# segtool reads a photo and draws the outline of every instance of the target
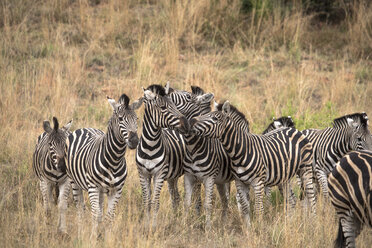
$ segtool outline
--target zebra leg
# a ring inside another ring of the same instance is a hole
[[[228,209],[228,196],[229,194],[225,191],[229,190],[230,187],[227,187],[225,186],[230,184],[228,183],[224,183],[226,184],[217,184],[217,189],[219,193],[222,206],[222,214],[221,219],[223,224],[225,221]]]
[[[174,213],[176,213],[179,205],[180,197],[178,190],[178,184],[177,186],[178,180],[178,178],[174,178],[176,179],[169,179],[168,182],[168,189],[171,196],[173,211],[174,209]]]
[[[116,208],[117,204],[121,197],[122,193],[122,187],[121,189],[110,192],[109,196],[108,194],[107,212],[105,216],[105,224],[107,224],[108,228],[111,228],[113,221],[115,217],[116,212]],[[103,199],[103,197],[101,197],[100,200]],[[102,201],[103,203],[103,200]]]
[[[238,180],[235,180],[236,187],[237,189],[238,201],[241,207],[241,208],[240,212],[242,213],[244,220],[246,228],[249,228],[251,223],[250,222],[250,214],[249,216],[250,209],[249,198],[248,200],[249,194],[249,186]]]
[[[206,214],[206,229],[207,231],[211,229],[211,213],[213,198],[213,192],[215,179],[213,177],[209,177],[204,180],[205,196],[205,201],[204,206]]]
[[[52,199],[52,185],[45,180],[40,180],[40,189],[42,194],[43,202],[43,206],[45,211],[48,218],[51,216],[50,203]]]
[[[343,237],[344,237],[343,242],[343,247],[355,247],[356,229],[354,218],[352,213],[350,212],[345,216],[344,214],[340,219],[340,221],[342,229]]]
[[[255,195],[255,211],[258,218],[261,218],[263,214],[264,209],[263,206],[264,185],[264,180],[260,179],[262,178],[258,178],[254,180],[253,179],[252,185],[254,189]]]
[[[197,216],[200,216],[201,212],[202,203],[201,196],[201,183],[198,181],[196,181],[193,188],[193,197],[195,202],[195,208]]]
[[[151,200],[151,177],[146,176],[139,173],[140,182],[142,190],[142,195],[143,207],[145,212],[146,220],[146,225],[149,225],[150,221],[151,205],[150,198]]]
[[[265,194],[267,197],[271,196],[271,187],[268,187],[268,186],[264,188]]]
[[[310,167],[308,166],[301,166],[300,169],[300,176],[305,188],[306,197],[310,203],[311,207],[311,212],[314,214],[316,214],[316,202],[314,188],[312,177],[312,171]]]
[[[155,230],[157,223],[157,216],[159,209],[159,204],[160,206],[159,200],[162,187],[164,182],[164,178],[157,176],[158,177],[154,177],[154,192],[152,201],[153,215],[152,226],[153,230]]]
[[[71,187],[72,189],[74,202],[76,206],[78,214],[78,236],[81,237],[82,235],[82,225],[83,213],[85,209],[85,205],[84,202],[82,189],[74,182],[71,179]]]
[[[328,200],[329,195],[328,191],[328,187],[327,176],[322,170],[318,169],[317,172],[317,178],[323,193],[323,196],[325,200]]]
[[[68,195],[69,195],[71,184],[70,186],[70,181],[68,178],[63,182],[59,183],[59,189],[58,204],[59,214],[58,227],[58,231],[62,233],[67,233],[66,222],[66,215]]]
[[[294,209],[296,204],[296,199],[293,191],[290,185],[289,186],[289,182],[288,182],[278,185],[278,187],[280,192],[283,196],[285,198],[286,204],[286,205],[290,204],[291,209]],[[287,210],[287,205],[286,207]]]
[[[187,173],[184,176],[184,180],[185,196],[184,203],[185,213],[188,214],[191,205],[193,192],[195,183],[196,180],[194,176]],[[200,197],[200,193],[199,191],[199,195]]]
[[[92,221],[92,226],[91,239],[94,241],[98,236],[97,237],[98,232],[97,232],[99,224],[102,222],[102,210],[100,204],[100,199],[102,196],[102,194],[98,188],[94,186],[89,186],[88,190],[88,194],[91,207]]]

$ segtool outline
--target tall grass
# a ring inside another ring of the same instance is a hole
[[[228,99],[246,115],[255,133],[262,132],[273,116],[290,115],[295,119],[298,128],[325,128],[335,118],[343,114],[364,111],[371,115],[372,98],[371,43],[371,8],[367,1],[357,1],[350,6],[350,1],[335,1],[334,6],[346,10],[346,17],[338,24],[316,21],[316,13],[307,13],[305,1],[247,1],[253,4],[247,9],[246,1],[233,0],[229,1],[183,0],[179,1],[59,0],[5,0],[0,2],[0,216],[0,243],[6,247],[30,246],[35,247],[87,247],[93,245],[89,239],[90,214],[87,210],[85,221],[88,226],[80,240],[77,236],[75,208],[72,203],[68,211],[70,240],[62,240],[56,233],[56,216],[48,220],[42,208],[38,182],[31,168],[32,154],[37,136],[42,132],[42,121],[56,115],[62,124],[73,118],[73,129],[89,126],[105,130],[111,111],[105,95],[117,98],[124,92],[134,100],[142,95],[141,87],[170,80],[172,87],[189,90],[192,84],[214,93],[217,101]],[[216,198],[212,232],[207,234],[202,231],[203,218],[184,218],[182,207],[176,217],[169,209],[170,200],[166,189],[162,191],[159,227],[156,233],[146,234],[143,226],[141,206],[141,194],[133,152],[127,152],[129,173],[111,236],[95,245],[111,247],[165,247],[233,247],[242,246],[259,247],[329,247],[336,234],[333,209],[329,203],[318,202],[319,215],[314,219],[306,215],[299,205],[291,217],[284,215],[283,206],[279,200],[267,205],[263,222],[253,221],[253,228],[247,231],[243,229],[234,199],[230,199],[230,215],[225,224],[219,220],[220,204]],[[357,240],[360,247],[368,247],[372,243],[370,232],[364,231]]]

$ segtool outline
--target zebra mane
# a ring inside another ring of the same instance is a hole
[[[204,90],[197,86],[191,86],[192,92],[193,94],[198,95],[203,95],[205,93]]]
[[[165,88],[163,86],[155,84],[148,86],[146,90],[150,90],[152,92],[161,96],[165,96],[166,95]]]
[[[368,117],[366,113],[355,113],[347,115],[334,119],[333,122],[333,127],[335,128],[339,128],[348,126],[348,122],[347,119],[351,119],[356,122],[360,124],[361,126],[366,127],[368,126]]]
[[[249,125],[249,123],[244,114],[237,109],[236,107],[230,104],[230,112],[234,115],[243,120]],[[223,103],[219,103],[221,104],[218,104],[216,108],[218,111],[222,111],[222,109]]]
[[[122,94],[120,98],[119,99],[118,103],[121,104],[125,104],[123,105],[127,108],[129,104],[130,99],[129,98],[126,94]]]

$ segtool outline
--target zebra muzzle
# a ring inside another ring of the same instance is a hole
[[[130,130],[128,138],[128,147],[131,149],[135,149],[137,146],[139,141],[138,136],[136,132],[131,132]]]

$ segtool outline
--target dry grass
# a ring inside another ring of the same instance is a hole
[[[63,124],[73,118],[73,129],[90,126],[105,130],[111,111],[104,95],[118,98],[122,92],[134,99],[141,95],[141,86],[169,81],[176,88],[189,89],[190,85],[198,85],[214,94],[217,100],[228,99],[246,114],[254,132],[261,132],[273,116],[293,115],[299,129],[312,127],[323,128],[330,124],[332,119],[346,113],[362,111],[372,114],[371,8],[363,2],[353,5],[353,15],[348,15],[340,25],[313,24],[311,15],[305,15],[300,5],[273,4],[269,1],[260,1],[261,5],[246,13],[240,12],[241,0],[221,1],[194,0],[184,1],[54,0],[6,0],[0,2],[0,220],[0,243],[5,247],[87,247],[93,245],[89,239],[90,227],[85,230],[82,239],[78,240],[74,205],[68,210],[70,241],[63,241],[56,234],[56,217],[48,220],[43,212],[38,184],[31,167],[31,160],[36,138],[42,131],[42,121],[56,115]],[[270,204],[262,221],[254,221],[252,230],[243,230],[234,199],[231,199],[229,220],[222,224],[219,218],[220,205],[217,198],[212,231],[206,235],[201,229],[202,218],[185,219],[182,209],[176,218],[169,209],[170,201],[166,187],[162,192],[158,231],[152,234],[144,234],[141,207],[141,195],[133,150],[126,155],[129,166],[129,174],[111,235],[97,246],[116,247],[294,247],[331,247],[337,229],[330,203],[318,203],[319,215],[314,219],[307,217],[299,206],[291,217],[285,217],[281,203]],[[371,230],[365,230],[357,241],[358,247],[369,247],[372,242]],[[89,211],[86,215],[86,224],[90,225]]]

